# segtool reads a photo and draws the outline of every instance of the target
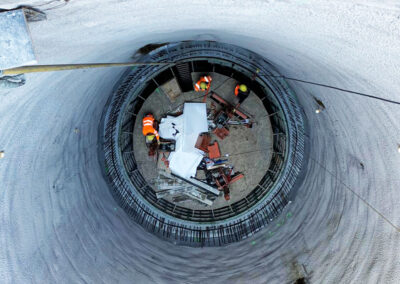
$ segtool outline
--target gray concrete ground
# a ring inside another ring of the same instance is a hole
[[[213,206],[206,206],[195,201],[190,200],[179,203],[180,206],[195,209],[216,209],[237,201],[243,198],[252,191],[265,174],[270,162],[272,154],[272,131],[270,121],[267,113],[260,100],[252,91],[246,101],[240,106],[240,110],[251,116],[256,122],[251,129],[244,126],[229,126],[230,133],[229,136],[222,140],[212,134],[212,141],[218,141],[222,157],[228,155],[228,163],[234,166],[234,170],[244,174],[244,178],[231,185],[230,190],[231,199],[227,202],[222,194],[215,200]],[[204,94],[193,91],[183,93],[172,102],[168,98],[160,89],[157,89],[145,102],[138,115],[139,119],[135,122],[134,137],[134,153],[139,169],[144,177],[150,184],[154,184],[154,180],[158,174],[156,158],[148,157],[144,137],[141,132],[142,130],[141,119],[146,112],[152,112],[159,121],[168,112],[173,113],[176,109],[180,109],[185,102],[201,102],[203,98]],[[234,89],[236,81],[223,75],[215,73],[210,73],[213,79],[211,89],[227,101],[233,104],[237,103],[234,93]],[[197,73],[191,73],[194,80],[196,82],[201,74]],[[206,102],[208,108],[210,108],[212,100],[208,98]],[[167,200],[172,202],[172,198]]]

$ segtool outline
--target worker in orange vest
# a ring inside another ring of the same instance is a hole
[[[203,91],[208,91],[210,87],[212,79],[211,76],[201,76],[199,80],[195,85],[194,87],[196,92]]]
[[[156,137],[158,145],[160,142],[160,138],[158,132],[155,128],[154,125],[155,123],[154,116],[150,113],[143,118],[142,123],[143,128],[142,131],[143,135],[146,136],[146,143],[151,144],[154,140]]]
[[[234,94],[239,100],[239,105],[248,97],[250,92],[248,88],[245,84],[237,84],[235,88]]]

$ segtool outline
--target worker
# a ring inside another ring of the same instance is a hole
[[[234,94],[239,100],[239,104],[243,103],[244,100],[248,97],[250,92],[248,88],[245,84],[237,84],[235,88]]]
[[[208,91],[210,87],[212,79],[211,76],[206,75],[201,77],[200,77],[199,81],[195,84],[195,91],[199,92],[200,91]]]
[[[146,135],[146,143],[149,144],[151,144],[156,138],[158,145],[160,142],[160,138],[158,133],[154,126],[155,122],[154,117],[151,113],[149,113],[143,118],[142,122],[143,126],[142,132],[145,137]]]

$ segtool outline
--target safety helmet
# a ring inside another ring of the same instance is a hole
[[[248,90],[246,85],[245,84],[241,84],[239,87],[240,91],[244,92],[248,92],[246,91]]]
[[[200,88],[204,90],[207,88],[207,84],[205,82],[201,82],[200,84]]]
[[[149,135],[146,135],[146,142],[150,143],[154,140],[155,136],[156,135],[151,134],[147,134]]]

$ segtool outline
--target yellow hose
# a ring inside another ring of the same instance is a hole
[[[174,64],[171,62],[145,62],[143,63],[134,62],[130,63],[104,63],[82,64],[71,64],[49,65],[39,65],[25,66],[8,69],[2,70],[0,72],[1,75],[16,75],[26,73],[44,72],[61,71],[65,70],[86,69],[92,68],[113,67],[135,66],[146,65],[165,65]]]

